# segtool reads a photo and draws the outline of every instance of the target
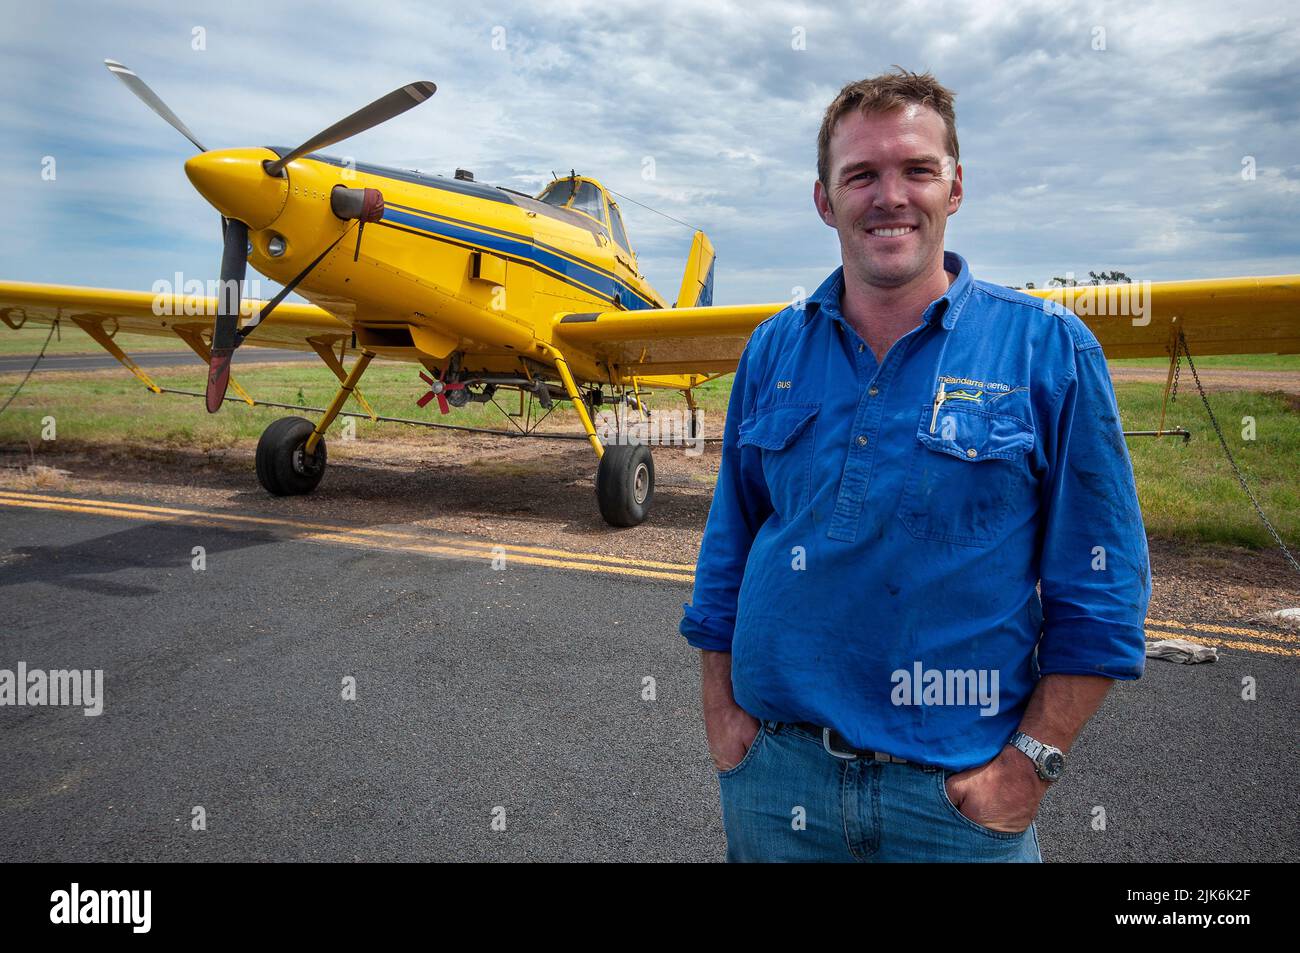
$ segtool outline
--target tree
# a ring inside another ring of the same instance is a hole
[[[1099,274],[1090,270],[1089,274],[1092,284],[1097,285],[1112,283],[1131,283],[1134,281],[1128,275],[1117,270],[1102,272]]]

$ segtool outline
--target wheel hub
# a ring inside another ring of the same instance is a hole
[[[295,449],[292,456],[292,464],[296,473],[303,475],[314,474],[319,468],[319,459],[317,455],[307,456],[304,443]]]
[[[633,494],[635,502],[639,505],[643,504],[647,496],[649,484],[649,472],[646,465],[643,463],[637,466],[634,476],[634,490]]]

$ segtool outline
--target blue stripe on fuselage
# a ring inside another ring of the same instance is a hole
[[[548,250],[521,236],[484,232],[454,221],[428,218],[387,205],[382,221],[392,222],[417,231],[450,239],[538,265],[567,281],[612,300],[618,295],[618,305],[629,310],[653,309],[659,306],[644,299],[628,285],[603,271],[574,261]]]

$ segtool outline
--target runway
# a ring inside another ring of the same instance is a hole
[[[195,507],[7,490],[0,493],[0,665],[104,670],[104,711],[94,718],[72,708],[0,706],[0,855],[13,860],[719,860],[725,852],[714,780],[698,711],[697,658],[675,630],[693,566],[537,546],[497,547],[473,537],[396,523],[379,525],[205,512]],[[1144,679],[1117,685],[1072,752],[1068,778],[1052,791],[1038,815],[1045,860],[1288,860],[1300,845],[1293,721],[1300,694],[1294,637],[1237,624],[1212,633],[1203,621],[1178,633],[1219,639],[1220,662],[1192,667],[1149,660]],[[1241,698],[1245,677],[1255,680],[1256,701]],[[207,830],[192,830],[195,808],[202,808]],[[204,568],[193,569],[194,547],[203,547]],[[351,678],[356,700],[342,698]]]

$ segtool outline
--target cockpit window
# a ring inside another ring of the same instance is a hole
[[[600,190],[590,182],[561,179],[551,184],[539,197],[539,201],[557,207],[567,207],[587,214],[603,225],[605,220],[602,204],[602,196]]]
[[[631,248],[618,207],[611,203],[609,206],[610,218],[615,239],[625,250],[631,252]]]
[[[591,182],[581,182],[574,196],[570,207],[577,211],[584,212],[603,224],[604,220],[602,209],[602,199],[599,191]]]
[[[567,179],[554,182],[540,195],[538,200],[546,204],[558,207],[565,207],[574,191],[575,183]]]

